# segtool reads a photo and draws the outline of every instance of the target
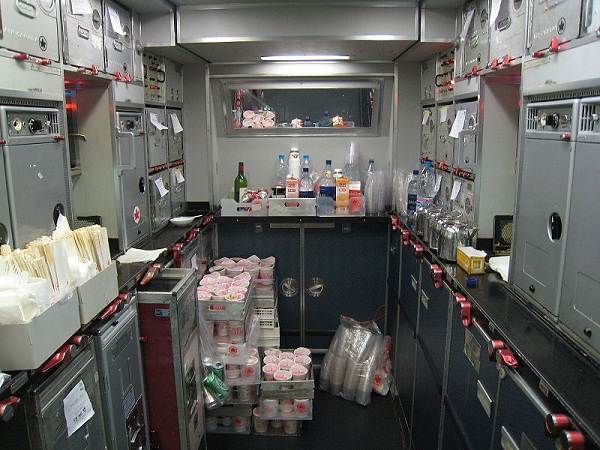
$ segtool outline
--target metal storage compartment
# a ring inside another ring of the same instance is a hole
[[[472,11],[472,15],[464,42],[461,72],[462,76],[472,73],[474,69],[478,71],[487,68],[489,57],[489,35],[490,25],[489,21],[490,17],[489,0],[467,0],[463,6],[462,21],[464,27]]]
[[[148,159],[148,167],[150,168],[162,165],[167,164],[167,131],[165,108],[146,108],[145,112],[146,120]]]
[[[172,167],[169,169],[170,177],[170,184],[171,214],[174,218],[180,215],[185,211],[185,190],[186,182],[184,176],[184,163]]]
[[[148,176],[149,186],[150,207],[151,227],[152,233],[156,233],[167,225],[171,216],[171,202],[170,179],[170,172],[167,168],[158,172],[153,173]]]
[[[63,34],[63,61],[68,64],[101,71],[105,71],[104,52],[104,42],[102,8],[101,0],[88,0],[89,8],[85,8],[86,3],[62,0],[61,4],[62,8]]]
[[[132,70],[134,63],[132,29],[132,13],[111,0],[103,0],[104,4],[103,12],[104,22],[105,70],[109,73],[125,80],[130,82],[133,71]]]
[[[490,17],[490,61],[496,59],[502,63],[504,57],[508,56],[511,61],[521,57],[523,53],[526,22],[526,12],[527,2],[524,0],[493,0],[492,3],[501,2],[496,17]],[[491,13],[495,12],[493,7]]]
[[[168,139],[168,160],[171,162],[183,159],[183,128],[182,111],[179,109],[167,109],[166,112],[167,117],[166,119],[168,127],[167,133]]]
[[[437,55],[434,56],[426,60],[421,63],[421,103],[431,103],[435,101],[437,64]]]
[[[436,125],[437,109],[434,105],[428,107],[423,107],[422,111],[421,132],[421,148],[420,155],[421,161],[426,160],[436,161]]]
[[[150,428],[155,431],[163,449],[198,449],[204,433],[204,418],[201,357],[199,344],[197,300],[196,292],[197,278],[195,269],[169,269],[164,270],[148,283],[138,288],[138,308],[142,346],[142,357],[146,383]]]
[[[579,36],[580,28],[581,0],[565,1],[551,1],[546,0],[533,2],[531,10],[531,16],[528,26],[528,34],[526,38],[526,47],[532,53],[550,48],[553,51],[558,50],[558,45],[571,41]]]
[[[563,271],[564,258],[567,238],[570,185],[573,167],[575,143],[565,137],[575,135],[578,100],[559,100],[552,102],[530,103],[527,107],[525,138],[521,155],[518,197],[514,226],[511,282],[514,288],[541,309],[543,313],[548,312],[556,318],[559,310],[560,289]]]

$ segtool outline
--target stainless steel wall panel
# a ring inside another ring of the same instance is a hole
[[[560,44],[571,41],[579,36],[580,28],[581,0],[539,0],[533,2],[527,47],[531,53],[549,48],[553,39],[557,40],[557,44]]]
[[[22,61],[14,58],[15,54],[7,50],[0,48],[0,73],[11,75],[0,77],[0,96],[18,98],[24,100],[41,100],[62,101],[64,94],[64,86],[63,71],[61,67],[40,64],[29,61]]]
[[[433,103],[435,100],[436,86],[437,64],[438,55],[434,55],[434,56],[422,62],[421,63],[421,99],[422,103]]]

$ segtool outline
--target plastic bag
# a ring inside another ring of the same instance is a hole
[[[223,405],[229,396],[230,389],[225,380],[225,375],[224,364],[212,337],[212,321],[205,320],[201,316],[198,325],[200,336],[200,343],[202,359],[204,405],[207,410],[215,409]]]
[[[341,316],[340,324],[329,348],[323,360],[320,378],[320,388],[335,395],[339,395],[348,400],[357,402],[362,405],[368,405],[371,400],[371,394],[374,377],[382,357],[382,349],[383,337],[379,329],[374,321],[359,322],[349,317]]]
[[[391,349],[391,336],[385,336],[382,346],[383,352],[383,357],[380,364],[376,370],[372,388],[373,391],[383,396],[387,395],[390,387],[392,375],[392,366],[389,353]]]

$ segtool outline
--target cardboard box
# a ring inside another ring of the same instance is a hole
[[[464,270],[469,274],[483,274],[485,270],[485,259],[486,253],[483,251],[477,250],[471,247],[458,247],[457,252],[457,264]]]
[[[80,323],[83,325],[88,323],[92,320],[119,295],[116,263],[112,263],[110,266],[99,272],[93,277],[77,287],[79,299],[79,303]]]
[[[80,328],[79,301],[77,290],[73,290],[62,298],[51,305],[48,309],[25,324],[0,325],[0,340],[3,344],[0,348],[0,368],[5,371],[37,369],[61,347]]]

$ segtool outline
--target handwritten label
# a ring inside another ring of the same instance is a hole
[[[167,127],[160,122],[158,118],[156,113],[150,113],[150,121],[158,130],[163,131],[161,130],[165,130],[169,127]]]
[[[456,200],[459,194],[461,189],[462,183],[461,181],[455,180],[453,184],[453,186],[451,194],[451,199],[452,201]]]
[[[428,123],[431,112],[427,110],[426,110],[424,111],[423,112],[422,125],[426,125]]]
[[[439,123],[445,123],[447,119],[447,114],[449,106],[443,106],[445,107],[441,107],[439,111]]]
[[[175,134],[179,133],[183,131],[183,128],[176,114],[171,112],[170,116],[172,125],[173,125],[173,130]]]
[[[91,402],[84,385],[83,380],[80,380],[63,400],[64,413],[67,425],[68,436],[70,436],[85,424],[95,414]]]
[[[120,17],[117,11],[109,6],[107,6],[111,25],[114,32],[123,36],[125,35],[122,25]]]
[[[449,135],[450,136],[454,138],[458,138],[459,136],[459,132],[463,130],[466,116],[466,110],[458,110],[450,132]]]
[[[90,5],[89,0],[71,0],[71,9],[73,14],[78,15],[92,14],[94,12],[93,11]]]
[[[185,182],[184,175],[183,177],[183,172],[180,170],[175,170],[174,173],[177,184],[181,184],[181,183]]]

